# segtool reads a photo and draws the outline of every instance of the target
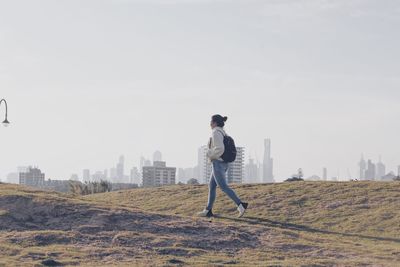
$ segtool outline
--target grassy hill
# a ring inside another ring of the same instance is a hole
[[[250,203],[249,211],[243,219],[237,219],[235,206],[219,190],[214,211],[219,215],[211,221],[192,217],[195,213],[203,208],[207,199],[207,186],[175,186],[147,189],[137,189],[78,197],[52,192],[44,192],[20,186],[0,184],[0,266],[52,264],[51,260],[67,265],[97,266],[102,265],[184,266],[189,265],[213,266],[398,266],[400,259],[400,182],[381,183],[377,182],[349,182],[345,183],[317,182],[299,182],[265,185],[234,185],[240,197]]]

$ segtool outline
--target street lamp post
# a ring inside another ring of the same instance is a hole
[[[1,99],[0,102],[0,107],[1,105],[4,101],[6,111],[5,115],[5,119],[2,123],[4,127],[5,127],[9,126],[10,122],[9,124],[8,117],[8,108],[7,101],[5,99]]]

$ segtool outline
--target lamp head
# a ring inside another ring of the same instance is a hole
[[[6,118],[2,123],[4,127],[8,127],[10,123],[7,118]]]

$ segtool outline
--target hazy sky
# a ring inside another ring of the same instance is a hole
[[[400,34],[400,0],[278,0],[272,1],[234,0],[150,0],[36,1],[0,0],[0,97],[8,99],[10,128],[0,128],[0,179],[20,165],[38,165],[50,179],[67,179],[73,173],[81,174],[83,169],[102,170],[115,164],[120,154],[125,154],[128,167],[139,165],[140,154],[150,158],[154,150],[160,149],[168,165],[180,167],[194,166],[197,161],[197,148],[206,142],[210,133],[209,122],[211,114],[220,113],[229,117],[227,130],[247,151],[247,155],[262,157],[263,137],[272,138],[272,154],[275,159],[275,174],[280,181],[303,167],[306,176],[321,175],[323,166],[328,167],[329,176],[357,174],[357,163],[362,153],[376,161],[380,154],[390,170],[400,164]]]

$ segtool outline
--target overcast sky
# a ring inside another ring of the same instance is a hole
[[[206,143],[210,133],[209,122],[211,114],[219,113],[229,117],[226,129],[246,151],[248,156],[261,158],[264,138],[271,137],[276,177],[281,180],[296,172],[297,168],[302,167],[306,176],[322,175],[322,167],[328,167],[329,176],[357,175],[357,163],[362,153],[376,161],[380,154],[390,171],[400,164],[400,47],[400,0],[277,0],[273,1],[233,0],[150,0],[36,1],[0,0],[0,98],[8,99],[10,128],[0,127],[0,179],[16,170],[17,166],[38,165],[50,179],[68,179],[73,172],[81,175],[82,169],[103,170],[115,164],[120,154],[126,155],[127,167],[138,166],[141,154],[150,158],[154,150],[161,150],[168,165],[179,167],[194,166],[197,162],[197,148]]]

